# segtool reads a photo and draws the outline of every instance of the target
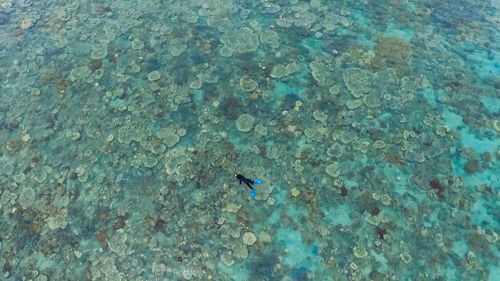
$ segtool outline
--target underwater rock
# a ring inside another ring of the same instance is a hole
[[[153,71],[148,74],[148,80],[152,82],[152,81],[156,81],[156,80],[160,79],[161,76],[159,72],[157,71]]]
[[[132,49],[137,50],[143,49],[144,47],[144,42],[142,42],[142,41],[138,39],[134,39],[131,43]]]
[[[371,89],[370,76],[372,75],[367,71],[363,70],[359,68],[349,68],[344,71],[343,75],[343,79],[346,86],[350,91],[354,98],[359,98],[370,91]]]
[[[25,209],[29,207],[34,202],[36,197],[34,189],[30,187],[25,187],[23,188],[18,200],[19,204]]]
[[[325,82],[326,80],[326,74],[328,73],[328,69],[326,64],[323,62],[317,59],[316,59],[310,63],[309,66],[311,70],[311,74],[316,81],[319,82]]]
[[[224,34],[220,39],[221,43],[222,43],[227,47],[240,53],[250,52],[256,50],[259,44],[259,40],[258,35],[253,32],[253,30],[248,27],[243,27],[237,30],[232,30]]]
[[[358,245],[353,248],[354,255],[358,258],[363,258],[367,256],[368,254],[366,250],[363,246],[359,245]]]
[[[325,168],[325,172],[332,177],[338,177],[340,174],[340,168],[337,162],[335,162],[330,164]]]
[[[177,144],[180,140],[180,136],[176,133],[176,129],[174,128],[163,128],[159,130],[156,134],[163,142],[167,147],[172,147]]]
[[[258,84],[257,82],[248,76],[245,76],[240,79],[240,86],[243,91],[248,91],[246,92],[253,91],[257,88]]]
[[[260,135],[262,136],[266,136],[268,132],[266,127],[265,126],[261,124],[257,124],[255,127],[255,132]]]
[[[236,126],[239,132],[246,132],[250,131],[253,127],[254,121],[254,117],[248,114],[241,114],[236,121]]]
[[[248,251],[245,245],[239,244],[238,244],[233,247],[232,246],[233,256],[238,258],[241,259],[246,259],[248,256]]]
[[[91,59],[96,60],[100,60],[108,56],[108,46],[105,44],[96,44],[91,47]]]
[[[266,43],[270,45],[271,45],[272,48],[278,48],[279,46],[279,34],[272,30],[266,30],[260,35],[260,39],[262,43]]]
[[[264,243],[269,243],[271,242],[271,238],[270,234],[264,231],[261,231],[259,234],[258,238],[259,242]]]
[[[328,117],[329,116],[325,113],[321,111],[317,110],[316,109],[313,113],[313,115],[314,119],[320,122],[326,122],[326,121]]]
[[[234,260],[231,256],[231,255],[227,253],[223,253],[225,254],[221,255],[221,259],[224,264],[229,267],[233,265],[234,264]]]

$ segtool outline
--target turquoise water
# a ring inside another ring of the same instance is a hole
[[[498,235],[500,230],[500,80],[499,1],[488,1],[263,1],[196,0],[180,1],[56,1],[0,0],[0,253],[1,280],[500,280]],[[256,197],[233,177],[237,173],[264,181],[254,185]]]

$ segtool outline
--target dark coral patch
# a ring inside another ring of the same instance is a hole
[[[469,160],[466,164],[464,168],[465,168],[466,172],[470,174],[475,173],[480,171],[480,169],[479,162],[476,160]]]
[[[347,188],[344,186],[343,185],[340,189],[341,193],[340,192],[341,196],[347,196],[348,192]]]
[[[241,110],[242,108],[242,104],[240,100],[233,96],[230,96],[222,100],[219,107],[221,109],[221,113],[226,117],[232,120],[236,120],[242,112]]]
[[[256,255],[253,259],[252,263],[250,265],[250,280],[274,280],[273,275],[275,265],[279,262],[279,257],[271,254],[259,254],[261,255]]]
[[[113,226],[113,230],[115,230],[115,231],[123,228],[126,224],[126,220],[128,219],[128,215],[122,215],[117,217]]]
[[[298,96],[292,93],[293,94],[287,94],[282,101],[281,107],[284,109],[290,110],[294,108],[295,106],[296,101],[299,101],[300,99]]]
[[[386,235],[388,233],[387,230],[379,227],[376,227],[375,232],[375,233],[380,239],[384,239],[384,235]]]
[[[429,185],[432,189],[435,189],[438,193],[442,193],[445,189],[445,188],[438,179],[434,178],[435,179],[430,180]]]

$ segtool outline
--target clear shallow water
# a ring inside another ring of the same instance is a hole
[[[121,2],[97,1],[63,4],[56,1],[0,0],[0,205],[2,213],[0,240],[2,280],[458,280],[499,280],[499,190],[500,74],[498,2],[440,1],[383,1],[376,5],[363,1],[131,1]],[[260,180],[255,197],[232,176],[237,172]]]

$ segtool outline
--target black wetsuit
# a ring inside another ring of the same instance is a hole
[[[256,183],[252,180],[247,178],[240,174],[237,174],[234,176],[238,179],[240,184],[243,182],[252,190],[253,190],[253,188],[252,184]]]

